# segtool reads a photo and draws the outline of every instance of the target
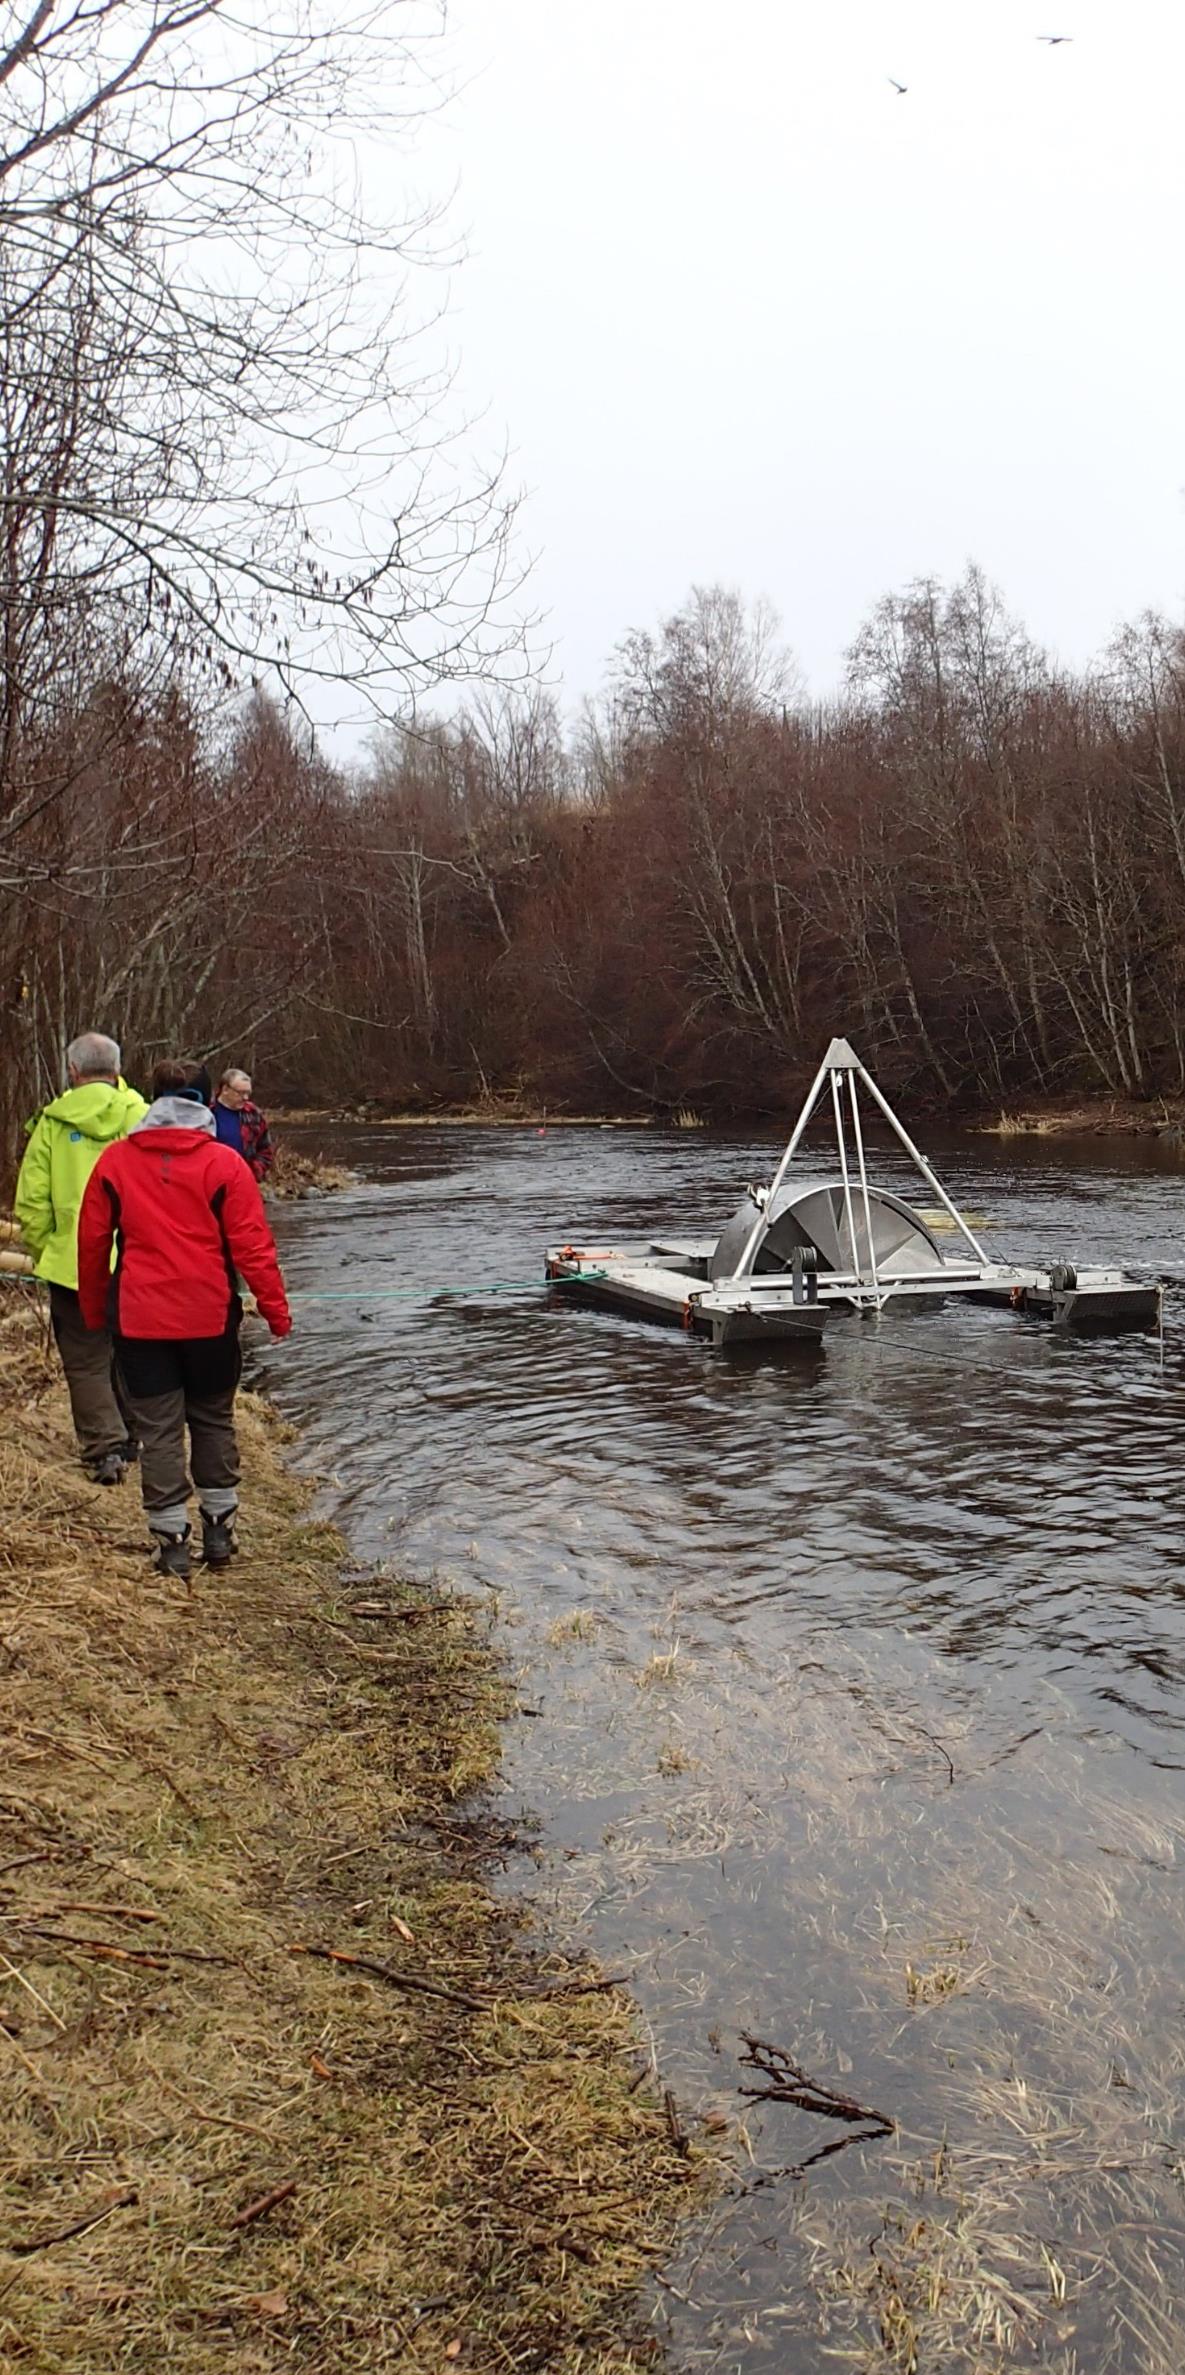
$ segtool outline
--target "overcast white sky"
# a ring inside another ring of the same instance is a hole
[[[1185,9],[1179,0],[1068,0],[1064,17],[1038,0],[729,0],[452,0],[448,49],[458,88],[428,145],[431,175],[459,183],[452,220],[469,252],[455,283],[449,328],[467,404],[485,409],[483,442],[504,431],[527,496],[521,523],[567,706],[597,687],[620,635],[675,608],[693,582],[721,580],[773,600],[812,689],[833,688],[860,617],[880,594],[926,572],[950,577],[975,556],[1041,640],[1069,662],[1088,658],[1125,614],[1185,602],[1185,404],[1181,261],[1185,220]],[[1054,50],[1036,38],[1054,31],[1075,37]]]

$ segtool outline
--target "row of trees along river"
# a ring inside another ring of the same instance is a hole
[[[952,591],[924,582],[880,603],[856,637],[840,697],[807,702],[765,610],[721,589],[697,589],[661,628],[628,634],[609,663],[604,696],[570,727],[530,673],[511,569],[513,507],[498,474],[450,439],[450,396],[425,367],[414,301],[431,228],[405,203],[397,223],[375,219],[349,169],[382,118],[389,188],[392,115],[415,115],[432,43],[415,0],[357,12],[320,0],[98,0],[85,10],[30,0],[0,48],[0,989],[6,1019],[0,1142],[11,1157],[23,1118],[59,1082],[64,1041],[83,1024],[118,1032],[138,1078],[164,1048],[248,1062],[271,1100],[465,1100],[515,1090],[553,1107],[752,1112],[779,1108],[836,1026],[853,1032],[897,1090],[973,1106],[1049,1091],[1161,1097],[1185,1090],[1185,646],[1176,628],[1146,618],[1087,676],[1051,666],[973,568]],[[346,682],[374,720],[363,763],[331,766],[306,725],[323,681]]]
[[[928,584],[881,603],[853,645],[847,696],[823,708],[796,700],[769,620],[728,593],[701,590],[656,634],[634,634],[621,647],[607,697],[565,738],[554,702],[539,691],[471,699],[450,722],[378,728],[366,763],[345,774],[326,764],[297,713],[260,694],[212,706],[181,664],[143,678],[79,662],[74,697],[35,707],[23,723],[22,770],[43,796],[9,841],[18,885],[4,909],[19,1111],[56,1076],[63,1038],[83,1018],[120,1032],[139,1069],[165,1047],[237,1053],[279,1095],[307,1101],[473,1099],[518,1088],[554,1107],[757,1112],[782,1103],[833,1027],[851,1029],[897,1088],[974,1107],[1045,1092],[1178,1095],[1185,1089],[1185,640],[1155,619],[1122,636],[1099,673],[1074,679],[1046,665],[973,570],[949,595]]]

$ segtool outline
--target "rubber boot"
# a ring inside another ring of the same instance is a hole
[[[156,1573],[187,1581],[191,1574],[190,1537],[192,1529],[187,1525],[181,1534],[154,1533],[154,1540],[157,1546],[154,1567]]]
[[[221,1569],[228,1566],[236,1553],[237,1547],[234,1538],[234,1513],[215,1518],[202,1509],[202,1556],[204,1564],[211,1569]]]

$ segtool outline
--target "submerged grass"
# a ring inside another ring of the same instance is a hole
[[[78,1472],[36,1305],[17,1292],[0,1320],[0,1709],[7,1745],[0,1800],[0,2362],[44,2375],[99,2369],[272,2371],[483,2369],[510,2375],[628,2375],[653,2361],[633,2325],[633,2296],[697,2188],[697,2162],[644,2077],[631,2007],[596,1973],[548,1956],[486,1882],[519,1843],[473,1799],[493,1773],[507,1692],[471,1607],[348,1569],[339,1537],[307,1516],[305,1492],[281,1467],[274,1419],[245,1397],[246,1508],[242,1556],[227,1577],[199,1575],[189,1592],[149,1572],[133,1488],[103,1494]]]
[[[1041,1723],[1016,1739],[1010,1697],[938,1711],[918,1644],[904,1664],[891,1645],[829,1645],[826,1663],[764,1642],[761,1664],[703,1631],[695,1603],[669,1615],[683,1642],[677,1694],[641,1689],[650,1643],[637,1633],[634,1666],[569,1645],[568,1750],[557,1788],[591,1804],[585,1851],[555,1873],[557,1902],[610,1910],[610,1926],[631,1943],[663,2064],[739,2151],[733,2185],[664,2273],[663,2299],[680,2366],[716,2375],[768,2365],[801,2375],[829,2366],[872,2375],[1178,2375],[1185,2364],[1185,2044],[1181,2028],[1180,1935],[1185,1818],[1172,1786],[1148,1803],[1139,1773],[1115,1752],[1088,1757],[1053,1688]],[[894,2132],[878,2137],[756,2095],[736,2048],[745,2031],[773,2042],[818,2080],[891,2118]],[[601,1833],[599,1810],[613,1790],[612,1827]]]

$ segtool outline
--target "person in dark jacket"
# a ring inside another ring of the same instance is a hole
[[[230,1068],[221,1076],[213,1109],[218,1140],[242,1155],[260,1185],[267,1177],[276,1158],[265,1115],[252,1100],[252,1082],[249,1074],[238,1068]]]
[[[125,1140],[105,1150],[94,1167],[83,1199],[78,1230],[79,1297],[83,1319],[90,1329],[110,1325],[119,1373],[140,1437],[143,1500],[160,1572],[187,1578],[190,1571],[186,1429],[202,1525],[203,1557],[210,1567],[224,1567],[233,1555],[240,1466],[232,1412],[241,1370],[239,1272],[251,1289],[274,1338],[289,1334],[291,1321],[282,1275],[258,1187],[248,1167],[232,1149],[218,1142],[196,1067],[168,1060],[156,1067],[151,1107]]]

